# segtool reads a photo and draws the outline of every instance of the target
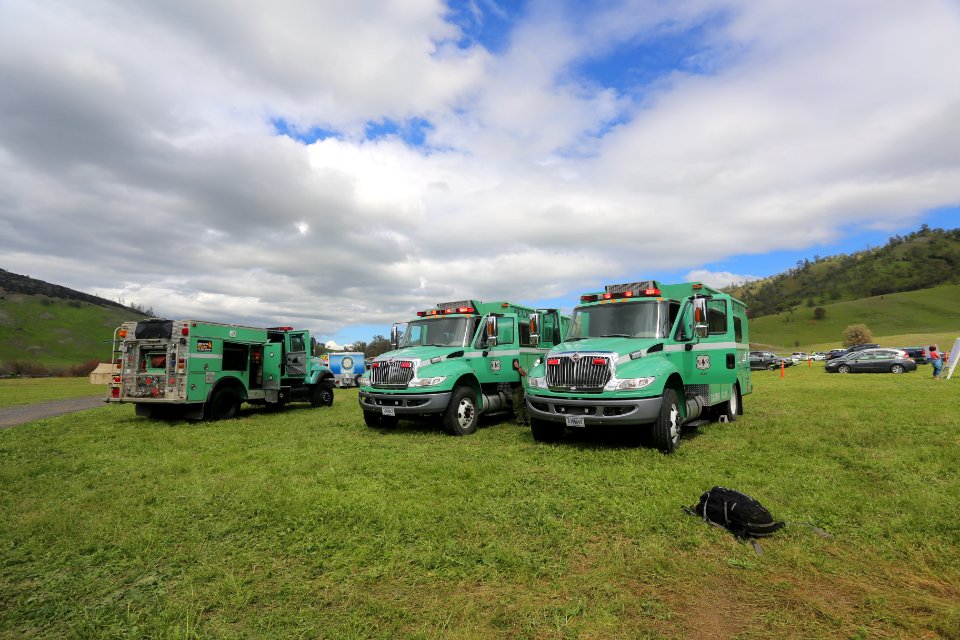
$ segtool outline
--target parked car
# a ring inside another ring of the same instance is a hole
[[[816,361],[826,361],[828,353],[824,352],[816,352],[811,355],[810,359]]]
[[[793,366],[794,363],[792,359],[779,356],[771,352],[763,351],[750,351],[750,366],[751,370],[761,370],[765,369],[770,370],[776,369],[781,367],[781,363],[785,366]]]
[[[828,354],[827,359],[831,360],[837,357],[843,357],[862,350],[869,349],[878,348],[881,346],[876,343],[869,343],[865,344],[854,345],[846,349],[840,350],[831,350],[830,354]]]
[[[897,349],[877,348],[859,350],[831,360],[826,363],[824,368],[827,373],[859,373],[863,372],[884,373],[900,373],[913,371],[917,370],[917,364],[904,351]]]
[[[791,358],[795,363],[807,360],[811,358],[804,352],[794,352],[791,354]]]
[[[927,349],[923,347],[903,347],[902,350],[906,352],[908,356],[918,364],[929,364],[930,361],[928,356]]]

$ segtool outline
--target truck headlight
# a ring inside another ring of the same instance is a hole
[[[438,376],[436,377],[429,377],[411,381],[409,386],[414,387],[422,387],[439,385],[446,380],[446,376]]]
[[[624,390],[641,389],[646,387],[653,383],[656,378],[654,377],[644,377],[640,378],[628,378],[617,381],[614,390]]]
[[[370,379],[368,375],[364,375],[360,377],[358,385],[362,386],[369,386],[370,384]]]
[[[533,388],[546,389],[547,387],[545,377],[528,377],[527,379],[528,387]]]

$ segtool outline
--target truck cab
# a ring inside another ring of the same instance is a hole
[[[402,332],[396,324],[391,334],[394,349],[372,360],[360,381],[359,403],[367,425],[373,427],[394,427],[400,418],[439,417],[445,429],[453,435],[467,435],[476,431],[480,414],[511,411],[521,414],[523,409],[521,377],[548,349],[560,341],[567,324],[556,309],[535,309],[508,302],[483,303],[474,299],[438,304],[436,308],[418,312],[416,319],[408,322]]]
[[[597,425],[616,425],[649,432],[656,447],[670,453],[679,445],[681,429],[715,419],[735,420],[742,412],[742,396],[752,391],[749,365],[746,308],[740,301],[700,283],[665,285],[655,281],[609,285],[602,291],[583,295],[571,318],[571,327],[564,342],[553,348],[531,371],[526,380],[526,399],[534,440],[552,442],[562,438],[567,428],[582,429]]]

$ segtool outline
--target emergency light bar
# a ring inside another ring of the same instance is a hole
[[[652,281],[643,281],[631,283],[608,285],[605,286],[605,292],[609,294],[616,294],[629,292],[633,292],[634,295],[639,295],[638,292],[650,289],[659,289],[659,288],[656,282],[651,280]]]
[[[475,309],[471,300],[457,302],[441,303],[437,305],[437,309],[431,309],[417,312],[417,317],[438,316],[453,313],[465,314],[466,313],[475,313]]]
[[[603,293],[581,295],[580,303],[586,303],[595,302],[599,300],[613,300],[640,297],[659,297],[662,291],[656,286],[645,287],[636,289],[627,289],[611,291],[611,289],[620,289],[626,287],[632,287],[636,285],[655,284],[652,280],[645,283],[634,283],[630,285],[609,285],[606,287],[607,291]]]

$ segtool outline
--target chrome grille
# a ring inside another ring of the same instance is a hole
[[[384,360],[377,363],[380,366],[371,367],[371,383],[373,387],[387,388],[406,388],[408,384],[413,377],[415,369],[415,364],[409,360],[398,360],[388,361]],[[400,363],[409,363],[409,367],[402,367]]]
[[[586,390],[600,391],[609,382],[611,375],[610,359],[607,355],[591,354],[572,354],[548,357],[546,371],[547,387],[552,388]],[[558,360],[557,364],[550,364],[554,360]],[[594,362],[603,360],[602,364]]]

